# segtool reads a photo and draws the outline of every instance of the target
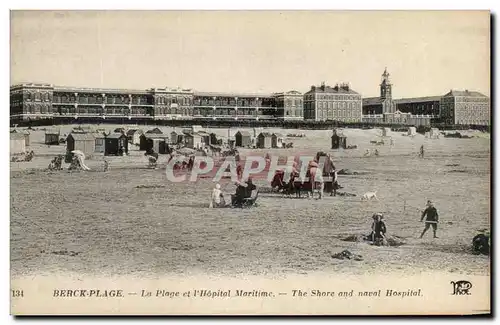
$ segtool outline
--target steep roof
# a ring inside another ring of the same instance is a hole
[[[137,132],[142,134],[144,132],[140,129],[131,129],[129,130],[128,130],[126,134],[129,136],[133,135]]]
[[[14,129],[9,132],[13,133],[17,133],[29,135],[30,134],[29,131],[25,130]]]
[[[148,134],[163,134],[163,132],[158,128],[154,128],[145,132]]]
[[[170,138],[170,135],[166,134],[164,134],[147,133],[140,135],[143,136],[148,139],[163,139]]]
[[[106,138],[106,135],[100,132],[96,132],[98,133],[94,133],[93,135],[95,139],[102,139]]]
[[[93,140],[95,139],[93,135],[94,134],[88,133],[71,133],[67,136],[70,137],[70,136],[76,141],[84,141]]]
[[[105,138],[118,139],[122,137],[124,137],[126,136],[122,133],[114,132],[116,133],[112,133],[110,134]]]
[[[236,132],[236,134],[239,133],[243,136],[247,136],[249,137],[251,136],[250,132],[246,131],[240,131]]]
[[[450,90],[450,92],[449,92],[442,97],[446,97],[464,96],[469,97],[489,97],[485,95],[476,91],[470,91],[466,90],[464,91],[454,90]]]
[[[271,133],[267,132],[263,132],[259,134],[259,136],[268,137],[272,137]]]
[[[279,133],[273,133],[274,136],[279,137],[283,137],[283,134]]]
[[[20,139],[24,140],[25,139],[24,134],[20,133],[10,133],[10,139],[13,140],[22,140]]]

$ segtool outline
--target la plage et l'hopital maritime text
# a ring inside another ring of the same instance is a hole
[[[341,298],[360,297],[397,297],[401,298],[422,296],[422,290],[418,288],[415,289],[401,290],[388,289],[371,291],[328,291],[315,289],[313,290],[306,290],[294,289],[288,292],[284,292],[276,293],[271,291],[253,290],[221,290],[199,289],[184,291],[172,291],[160,289],[154,290],[147,290],[143,289],[138,292],[125,292],[119,289],[106,290],[96,289],[59,289],[53,290],[53,297],[62,298],[122,298],[128,296],[136,296],[144,298],[222,298],[245,297],[268,297],[273,298],[277,296],[287,296],[304,298],[308,297],[325,298],[330,298],[337,297]]]

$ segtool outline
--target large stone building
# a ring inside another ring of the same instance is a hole
[[[363,99],[363,122],[403,124],[414,125],[428,125],[433,121],[449,124],[484,125],[489,125],[491,113],[489,97],[474,91],[456,91],[452,90],[444,96],[435,96],[397,99],[392,99],[392,85],[390,81],[390,76],[386,69],[382,75],[382,81],[380,85],[380,97],[368,98]]]
[[[303,93],[293,90],[288,92],[282,93],[276,93],[272,95],[275,99],[277,110],[277,116],[286,120],[301,120],[304,118],[303,105]]]
[[[10,110],[11,122],[39,119],[77,118],[133,120],[137,122],[150,120],[175,119],[250,120],[268,119],[329,121],[385,123],[389,124],[428,125],[433,121],[449,124],[487,125],[491,123],[490,98],[476,91],[459,91],[453,90],[443,96],[422,97],[397,99],[392,99],[392,85],[387,68],[382,75],[379,97],[361,99],[361,95],[344,83],[333,87],[325,85],[313,86],[305,95],[295,90],[270,94],[254,94],[211,92],[198,92],[191,89],[171,88],[153,88],[146,90],[109,89],[99,88],[67,87],[30,83],[17,85],[10,87]]]
[[[427,115],[433,118],[438,118],[440,113],[440,104],[441,96],[429,96],[425,97],[405,98],[393,100],[396,105],[396,110],[405,113],[410,113],[416,115]]]
[[[448,124],[482,125],[490,125],[491,121],[491,117],[490,98],[476,91],[463,91],[451,90],[447,94],[442,97],[440,102],[441,112],[441,122]]]
[[[295,91],[271,94],[250,94],[197,92],[190,89],[172,88],[154,88],[147,90],[135,90],[117,89],[61,87],[45,84],[31,84],[13,85],[10,90],[11,121],[68,117],[75,118],[128,119],[188,119],[192,118],[225,119],[299,119],[303,119],[302,98],[302,93]]]
[[[312,86],[310,90],[304,94],[304,119],[320,121],[332,120],[347,122],[360,122],[362,117],[362,102],[361,95],[350,88],[348,84],[338,84],[334,87],[327,86],[323,82],[321,86]]]
[[[433,111],[439,113],[439,99],[437,102],[438,107],[434,106],[436,102],[434,97],[409,98],[396,100],[392,99],[392,84],[390,80],[390,75],[385,68],[380,85],[380,97],[368,98],[363,98],[363,122],[374,123],[400,124],[415,125],[430,125],[431,119],[435,118],[438,116],[427,114]]]

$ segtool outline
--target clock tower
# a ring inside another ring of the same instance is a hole
[[[390,76],[391,75],[387,72],[387,68],[385,68],[384,72],[382,75],[382,80],[380,86],[380,98],[383,99],[392,99],[392,85],[389,78]]]

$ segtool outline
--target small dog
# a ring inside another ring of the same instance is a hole
[[[363,200],[367,200],[376,199],[378,202],[378,198],[376,194],[378,192],[376,191],[372,192],[367,192],[363,195],[361,199]]]

